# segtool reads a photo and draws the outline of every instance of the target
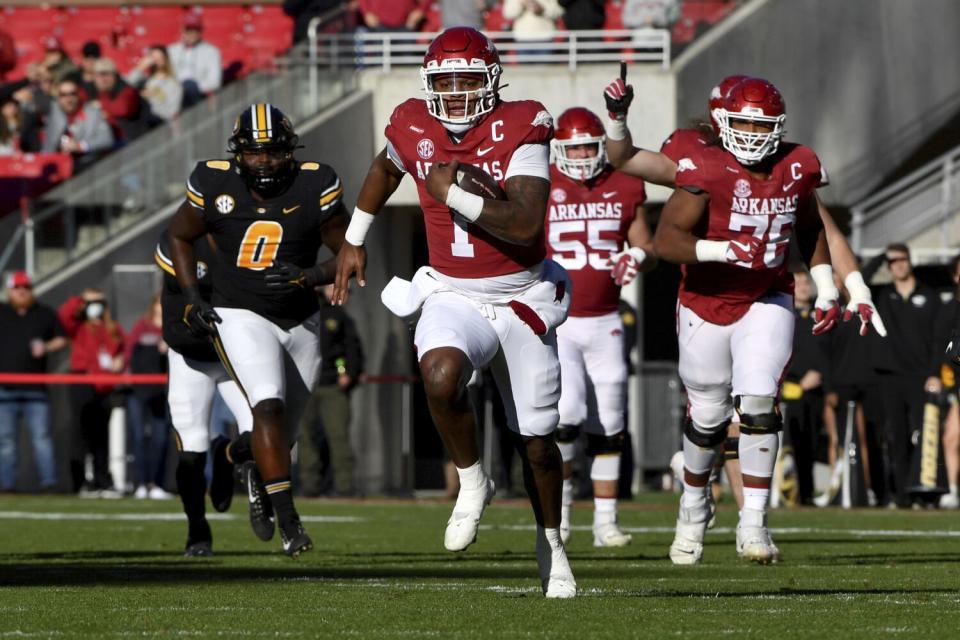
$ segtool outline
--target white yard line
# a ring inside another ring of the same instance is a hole
[[[84,512],[37,512],[15,511],[0,511],[0,519],[15,520],[92,521],[182,521],[186,519],[185,515],[179,512],[159,513],[106,513]],[[301,516],[301,520],[305,522],[338,523],[351,523],[364,522],[364,518],[352,516]],[[226,521],[233,521],[246,520],[247,516],[219,513],[206,513],[207,520]]]
[[[960,538],[960,529],[954,530],[902,530],[880,529],[827,528],[815,527],[770,527],[770,533],[784,535],[815,534],[839,534],[863,537],[902,537],[925,538]],[[671,526],[637,527],[622,526],[623,531],[635,533],[673,534],[676,530]],[[534,525],[480,525],[480,530],[506,530],[533,531]],[[717,527],[706,532],[710,534],[720,534],[727,535],[735,533],[735,528],[727,527]],[[571,527],[573,531],[592,531],[591,526],[581,525],[576,525]]]

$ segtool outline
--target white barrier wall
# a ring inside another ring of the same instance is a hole
[[[542,102],[555,117],[571,106],[585,106],[602,116],[605,109],[602,94],[604,86],[617,77],[619,70],[618,64],[586,64],[573,71],[562,65],[509,65],[504,68],[501,95],[505,100],[536,99]],[[675,127],[675,92],[673,75],[654,64],[634,64],[628,70],[628,82],[634,85],[636,95],[629,122],[635,145],[656,149]],[[375,70],[363,72],[361,86],[373,93],[373,126],[377,150],[385,145],[384,129],[394,108],[406,99],[423,95],[418,67],[396,67],[388,74]],[[413,180],[405,180],[390,201],[391,205],[413,205],[418,203]],[[670,191],[655,186],[649,193],[652,200],[665,200]]]

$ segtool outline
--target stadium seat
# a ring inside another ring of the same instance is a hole
[[[484,30],[490,32],[505,31],[509,31],[512,23],[503,16],[502,5],[499,3],[486,13],[484,21]]]
[[[609,30],[621,30],[625,28],[622,21],[622,17],[623,5],[622,0],[611,0],[606,3],[605,12],[605,22],[602,29]]]
[[[53,153],[20,153],[0,157],[0,209],[0,214],[5,214],[19,207],[21,197],[33,198],[71,176],[73,171],[73,159],[69,154]]]
[[[439,4],[439,2],[432,2],[428,8],[423,23],[421,24],[420,31],[431,33],[432,32],[439,32],[442,27],[442,16]]]

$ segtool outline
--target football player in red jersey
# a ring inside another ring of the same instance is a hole
[[[566,110],[558,119],[552,147],[551,191],[546,222],[547,255],[567,270],[573,283],[573,297],[568,319],[557,331],[561,371],[560,426],[556,435],[564,462],[563,508],[561,530],[565,543],[570,534],[570,509],[573,501],[572,464],[574,444],[582,424],[587,434],[587,453],[592,459],[590,475],[593,482],[595,510],[593,528],[595,546],[625,546],[632,538],[621,530],[617,522],[617,501],[621,453],[624,441],[624,417],[627,371],[623,356],[623,326],[618,311],[621,286],[629,284],[639,272],[651,270],[656,264],[643,206],[646,197],[643,182],[614,170],[606,161],[604,125],[596,115],[585,108],[577,107]],[[587,379],[593,388],[598,420],[587,420]]]
[[[791,354],[794,319],[792,311],[792,279],[786,267],[789,242],[794,236],[818,290],[815,334],[830,329],[840,315],[828,247],[813,190],[826,182],[826,174],[814,152],[805,146],[781,141],[787,112],[778,89],[764,79],[748,78],[731,89],[718,113],[721,145],[706,145],[691,155],[677,172],[677,187],[665,206],[654,239],[654,248],[663,259],[683,265],[678,308],[679,373],[687,390],[690,407],[684,431],[684,488],[670,558],[677,564],[698,564],[703,554],[702,540],[709,518],[706,483],[734,412],[740,424],[739,455],[743,480],[744,501],[737,530],[737,551],[742,558],[764,563],[778,560],[767,530],[766,512],[782,423],[776,404],[780,381]]]
[[[498,90],[502,70],[496,49],[488,38],[473,28],[459,27],[446,30],[429,45],[421,72],[426,99],[409,99],[395,109],[386,128],[387,147],[374,159],[364,183],[340,253],[333,301],[343,303],[351,274],[364,286],[365,235],[372,221],[407,172],[415,179],[427,229],[429,267],[420,268],[411,283],[394,277],[380,297],[401,318],[420,313],[414,338],[430,412],[460,477],[460,493],[445,531],[444,544],[449,551],[464,551],[476,538],[479,519],[494,493],[494,485],[480,466],[474,419],[465,387],[478,368],[490,367],[504,401],[510,429],[517,434],[527,488],[537,521],[536,553],[543,590],[547,597],[574,597],[576,586],[560,535],[562,464],[554,436],[559,417],[560,376],[555,329],[565,318],[570,298],[565,270],[546,258],[543,231],[549,188],[549,142],[553,134],[553,118],[538,101],[500,101]],[[506,200],[483,199],[456,185],[459,163],[475,165],[493,178],[506,194]]]
[[[696,149],[717,141],[720,131],[716,113],[731,88],[749,76],[739,75],[727,76],[711,90],[708,104],[710,122],[694,127],[677,129],[664,142],[659,153],[634,147],[630,132],[626,125],[626,118],[633,95],[632,86],[626,84],[624,75],[607,85],[604,94],[608,111],[606,125],[608,158],[614,167],[626,173],[660,185],[673,187],[679,163]],[[833,265],[843,280],[850,297],[844,311],[844,321],[856,317],[861,321],[860,334],[865,337],[871,325],[880,336],[886,336],[886,329],[873,303],[870,291],[864,281],[856,258],[846,239],[829,212],[817,198],[817,206],[827,237]]]

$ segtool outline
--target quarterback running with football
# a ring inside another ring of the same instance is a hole
[[[546,258],[543,231],[549,188],[549,142],[553,134],[553,118],[538,101],[500,101],[498,90],[502,69],[496,48],[488,38],[473,28],[459,27],[446,30],[429,45],[420,73],[427,99],[408,99],[395,109],[386,128],[387,147],[374,159],[361,190],[338,262],[334,301],[342,304],[347,294],[347,281],[353,274],[364,285],[365,236],[372,221],[407,173],[415,179],[426,225],[430,266],[418,270],[411,283],[394,277],[380,297],[400,317],[419,315],[414,339],[429,409],[460,478],[460,492],[445,531],[444,544],[449,551],[462,551],[475,541],[480,517],[494,494],[494,484],[481,468],[474,419],[465,387],[477,370],[490,367],[504,402],[510,428],[517,435],[526,486],[537,521],[536,553],[543,592],[550,598],[574,597],[577,589],[560,535],[562,462],[554,437],[557,425],[560,377],[555,328],[565,319],[570,297],[565,270]],[[505,199],[483,198],[458,186],[461,163],[480,168],[505,194]]]
[[[828,248],[814,190],[827,181],[817,156],[805,146],[781,141],[787,112],[778,89],[765,80],[749,78],[732,87],[718,113],[721,145],[705,145],[678,162],[676,189],[665,206],[653,243],[659,257],[684,266],[678,299],[679,374],[688,392],[689,414],[684,427],[684,486],[670,558],[677,564],[696,564],[702,559],[704,534],[709,520],[708,479],[734,413],[740,425],[739,451],[744,501],[737,530],[737,552],[742,558],[763,563],[776,561],[778,555],[767,530],[766,514],[782,422],[777,406],[780,381],[791,356],[794,322],[792,307],[792,278],[786,266],[790,239],[794,236],[818,289],[816,333],[828,329],[840,315]]]
[[[606,161],[604,124],[593,112],[579,106],[565,111],[557,120],[552,147],[551,190],[546,223],[547,256],[565,268],[572,279],[573,293],[568,320],[557,329],[561,374],[560,423],[556,438],[564,461],[563,504],[561,530],[565,544],[570,534],[570,512],[573,499],[572,464],[575,442],[582,426],[587,435],[587,454],[592,460],[590,472],[594,495],[593,537],[595,546],[625,546],[631,539],[616,522],[621,454],[623,449],[627,369],[623,356],[623,326],[618,309],[621,287],[632,282],[638,273],[652,269],[656,263],[643,206],[646,197],[642,181],[614,170]],[[587,420],[588,388],[592,388],[598,419]]]
[[[299,162],[292,157],[299,141],[288,118],[273,104],[256,102],[240,114],[228,143],[231,159],[198,162],[187,183],[187,197],[168,227],[171,257],[177,280],[187,298],[183,320],[193,331],[211,336],[225,365],[245,395],[254,417],[250,448],[230,447],[232,462],[239,463],[252,454],[275,514],[284,553],[293,557],[313,547],[294,506],[291,489],[290,449],[296,440],[296,425],[318,372],[317,332],[305,322],[320,309],[314,285],[331,282],[335,273],[335,260],[315,265],[321,242],[336,253],[343,240],[347,217],[342,202],[343,187],[332,167],[316,162]],[[217,267],[214,272],[212,304],[201,297],[197,284],[194,240],[209,232],[217,249]]]

